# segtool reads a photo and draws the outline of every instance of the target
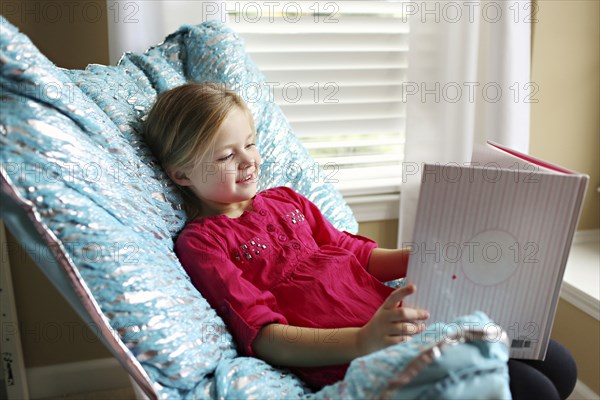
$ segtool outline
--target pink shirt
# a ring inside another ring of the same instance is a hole
[[[187,224],[177,240],[175,250],[182,264],[196,287],[224,320],[243,354],[255,357],[251,345],[261,328],[270,322],[302,327],[325,328],[360,327],[367,323],[392,290],[380,282],[366,271],[370,254],[377,244],[368,238],[340,231],[327,221],[315,205],[291,189],[279,187],[260,192],[253,198],[252,211],[246,211],[238,219],[220,215],[194,220]],[[327,367],[297,368],[290,369],[315,389],[333,383],[343,378],[348,365]],[[289,340],[294,340],[295,332],[289,332]],[[321,340],[336,340],[332,337]]]

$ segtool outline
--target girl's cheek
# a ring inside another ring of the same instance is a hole
[[[262,158],[258,150],[256,150],[255,162],[257,166],[260,166],[262,163]]]

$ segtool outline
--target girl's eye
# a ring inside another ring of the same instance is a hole
[[[250,148],[255,146],[255,143],[251,143],[247,145],[246,148]]]
[[[232,158],[233,157],[233,153],[230,154],[224,157],[218,159],[217,161],[223,162],[228,160]]]

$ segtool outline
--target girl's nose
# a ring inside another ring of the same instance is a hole
[[[241,169],[246,169],[254,165],[254,160],[248,160],[250,161],[246,161],[240,162],[239,167]]]
[[[238,166],[241,170],[246,169],[253,166],[257,164],[255,159],[254,157],[252,158],[248,158],[241,161],[240,162]]]
[[[255,155],[253,156],[249,156],[242,160],[239,164],[239,168],[242,169],[246,169],[253,166],[259,167],[262,161],[260,156],[259,155]]]

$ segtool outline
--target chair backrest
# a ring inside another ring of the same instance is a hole
[[[266,165],[259,189],[283,185],[293,187],[317,204],[336,227],[355,233],[358,224],[338,192],[320,176],[314,176],[314,162],[293,134],[283,114],[272,100],[263,76],[247,56],[241,39],[229,28],[215,21],[183,28],[143,54],[125,54],[117,66],[89,65],[84,71],[59,69],[38,51],[26,36],[2,18],[0,31],[2,107],[0,117],[0,177],[2,181],[2,219],[22,245],[52,251],[56,259],[40,258],[40,267],[89,325],[94,323],[101,338],[150,397],[216,396],[215,374],[235,368],[238,373],[263,374],[244,390],[260,389],[265,397],[297,396],[306,390],[298,379],[260,361],[237,357],[235,346],[222,321],[192,285],[173,252],[173,238],[186,222],[179,192],[158,165],[140,137],[141,120],[160,92],[188,81],[214,81],[227,84],[245,97],[254,116],[258,133],[258,145]]]

